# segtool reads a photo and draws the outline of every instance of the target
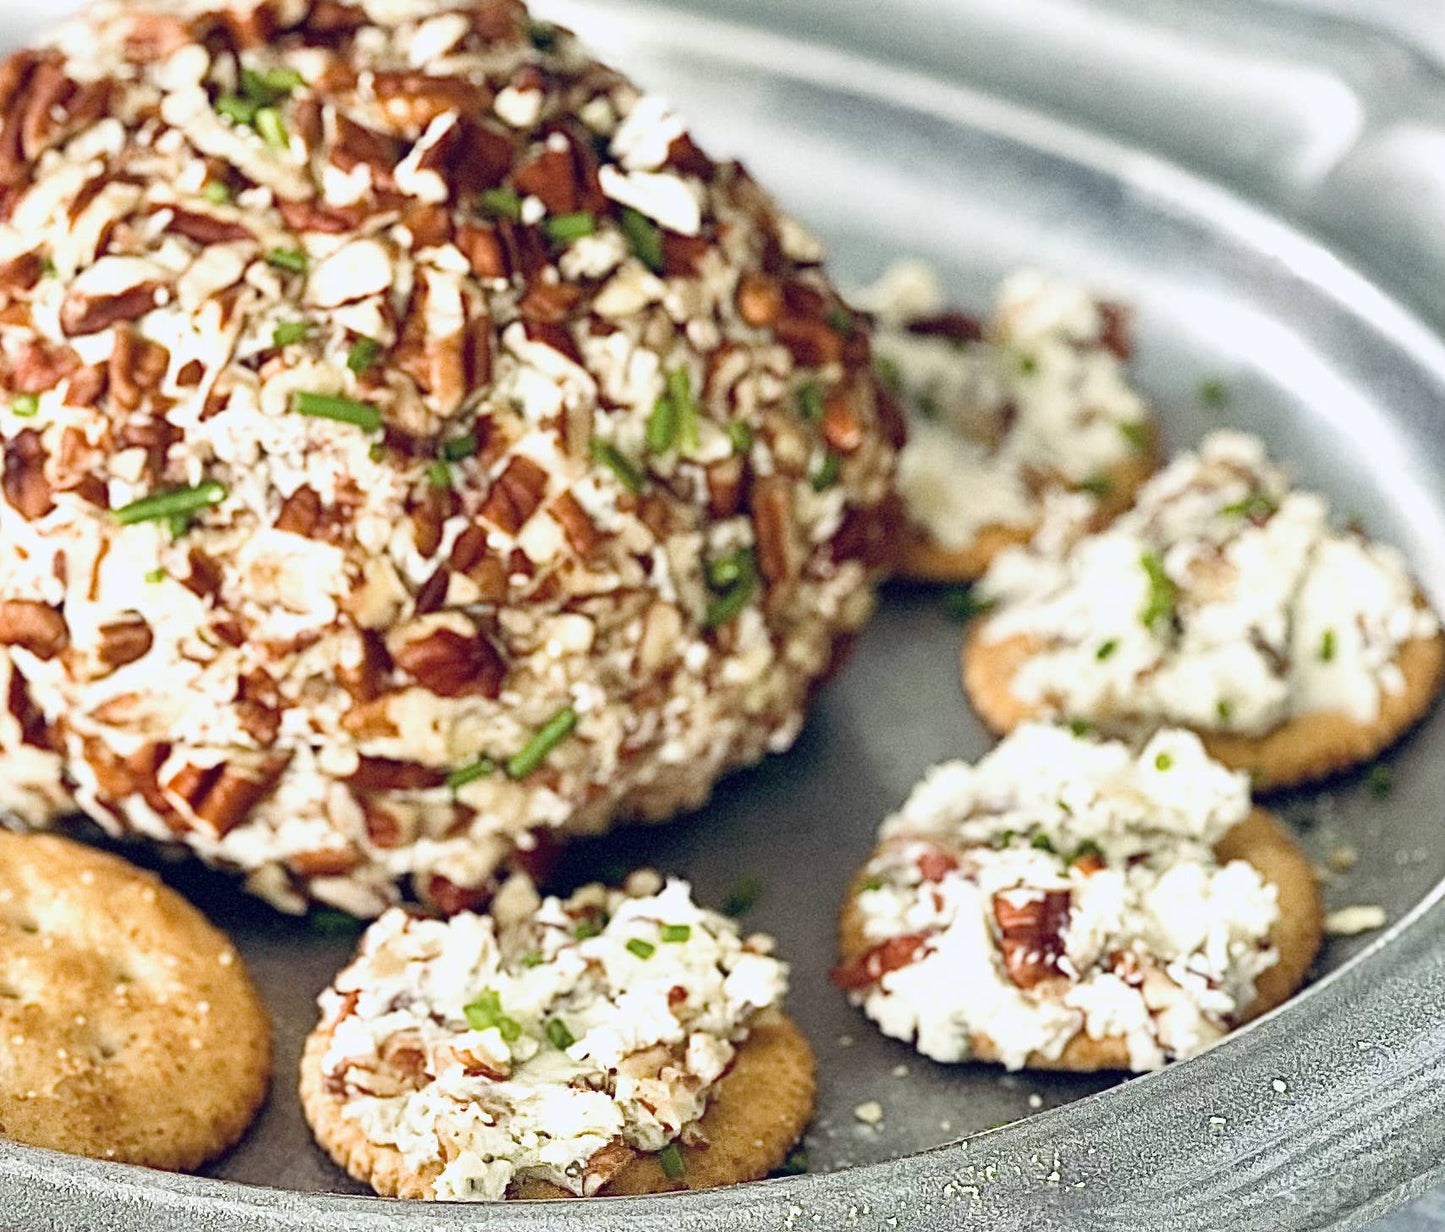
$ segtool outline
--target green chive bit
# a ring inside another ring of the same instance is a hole
[[[656,953],[656,946],[651,943],[639,938],[632,938],[627,941],[626,949],[635,956],[643,960],[649,959]]]
[[[593,918],[589,917],[577,923],[572,931],[575,939],[581,941],[599,936],[603,930],[602,925]]]
[[[478,199],[479,208],[487,215],[504,218],[514,221],[520,221],[522,210],[521,198],[514,190],[507,188],[495,188],[481,192]]]
[[[591,455],[594,461],[611,471],[620,484],[630,493],[635,495],[641,492],[645,482],[645,476],[615,445],[595,437],[590,444]]]
[[[426,479],[429,487],[438,490],[450,489],[452,485],[452,476],[450,465],[444,461],[433,461],[426,469]]]
[[[575,1044],[576,1040],[574,1035],[561,1020],[555,1018],[547,1021],[544,1030],[548,1040],[558,1051],[565,1051]]]
[[[1171,754],[1162,751],[1155,757],[1155,765],[1156,769],[1162,772],[1170,769],[1173,764],[1173,759]]]
[[[710,586],[716,590],[726,590],[751,576],[755,570],[755,559],[751,548],[743,548],[727,556],[710,561],[705,566],[705,572]]]
[[[1051,853],[1055,853],[1055,848],[1052,842],[1046,834],[1042,832],[1038,832],[1033,835],[1030,840],[1030,847],[1034,849]]]
[[[893,359],[883,356],[878,356],[874,362],[874,371],[877,378],[887,392],[896,397],[903,392],[903,383],[901,371],[898,364]]]
[[[1141,623],[1156,634],[1173,622],[1177,599],[1177,588],[1165,571],[1161,557],[1156,552],[1144,552],[1139,561],[1147,576],[1149,584],[1149,599],[1140,614]]]
[[[835,484],[838,480],[841,469],[841,458],[837,453],[829,451],[825,456],[822,462],[810,477],[810,483],[815,492],[821,493]]]
[[[304,341],[309,334],[311,329],[310,324],[305,322],[287,322],[277,326],[273,333],[273,342],[276,347],[281,348],[293,345]]]
[[[691,938],[691,925],[662,924],[660,928],[660,938],[665,943],[685,943]]]
[[[553,216],[544,221],[544,230],[551,241],[559,245],[569,245],[577,240],[595,234],[595,219],[590,213],[579,212]]]
[[[623,207],[620,216],[620,227],[635,256],[655,275],[662,275],[665,271],[664,251],[661,232],[655,223],[640,212],[630,207]]]
[[[758,578],[756,560],[751,548],[744,548],[727,557],[707,563],[706,572],[710,586],[718,593],[709,603],[704,614],[704,626],[709,629],[716,629],[732,621],[745,609],[755,590]]]
[[[544,52],[552,50],[558,41],[559,33],[559,27],[549,22],[529,18],[526,23],[525,32],[528,40],[536,49]]]
[[[1096,651],[1096,659],[1101,662],[1108,660],[1117,650],[1118,644],[1116,640],[1110,639],[1101,644]]]
[[[292,408],[294,412],[308,417],[325,419],[354,425],[369,433],[379,431],[383,425],[381,411],[373,405],[343,397],[300,391],[293,396]]]
[[[1255,493],[1242,500],[1222,507],[1220,511],[1221,515],[1243,517],[1252,521],[1264,520],[1274,514],[1278,507],[1273,499],[1262,493]]]
[[[254,122],[259,106],[255,101],[235,94],[222,94],[215,100],[214,109],[218,115],[238,126],[250,127]]]
[[[991,844],[994,849],[1001,850],[1008,848],[1017,836],[1016,832],[1011,829],[1007,829],[995,836]]]
[[[522,1027],[514,1018],[503,1015],[497,1019],[495,1024],[504,1041],[511,1043],[517,1041],[522,1034]]]
[[[694,453],[701,445],[698,408],[693,393],[691,379],[686,369],[678,368],[667,373],[667,393],[677,412],[679,447],[683,453]]]
[[[380,344],[371,338],[363,337],[357,339],[348,352],[346,363],[349,370],[358,375],[370,369],[380,356],[382,349]]]
[[[815,381],[808,381],[797,389],[797,401],[804,418],[813,423],[821,423],[825,413],[824,397],[821,386]]]
[[[827,324],[846,339],[852,338],[856,331],[856,320],[851,311],[844,305],[840,303],[835,303],[826,308],[825,319]]]
[[[211,481],[192,488],[180,488],[154,494],[122,507],[114,512],[115,519],[122,527],[149,521],[165,520],[177,517],[188,518],[199,511],[219,505],[227,497],[227,488],[220,483]]]
[[[664,453],[672,448],[676,440],[678,428],[678,411],[676,405],[667,394],[663,394],[658,400],[649,416],[646,431],[646,443],[649,451],[658,454]]]
[[[538,967],[542,965],[544,961],[543,957],[539,952],[531,951],[522,955],[519,961],[520,965],[525,969],[530,969]]]
[[[12,413],[21,418],[33,418],[39,413],[39,398],[35,393],[17,394],[11,405]]]
[[[52,258],[47,256],[42,263],[42,275],[47,278],[53,278],[57,276],[58,272],[58,268]]]
[[[810,1167],[810,1162],[807,1148],[799,1146],[789,1153],[783,1164],[773,1175],[780,1176],[794,1176],[807,1174]]]
[[[1366,784],[1371,794],[1377,798],[1385,798],[1392,792],[1394,784],[1393,773],[1389,766],[1382,764],[1375,764],[1369,770],[1366,777]]]
[[[1152,435],[1147,425],[1143,423],[1126,421],[1118,423],[1119,431],[1131,448],[1138,452],[1146,452],[1152,445]]]
[[[177,513],[169,516],[166,520],[169,533],[173,541],[181,539],[190,531],[194,522],[194,515],[190,513]]]
[[[1038,360],[1034,355],[1027,353],[1020,353],[1017,360],[1019,370],[1022,375],[1029,376],[1034,375],[1038,369]]]
[[[385,444],[381,441],[377,441],[371,445],[368,451],[369,460],[374,463],[380,463],[386,455]]]
[[[1218,699],[1216,706],[1216,714],[1219,722],[1227,724],[1231,720],[1233,713],[1233,704],[1226,699]]]
[[[274,267],[293,273],[302,274],[307,271],[309,262],[305,251],[301,249],[293,249],[279,248],[270,251],[266,256],[267,262]]]
[[[298,71],[292,68],[278,67],[264,70],[243,69],[241,79],[243,94],[261,106],[270,106],[280,101],[305,84],[304,79]]]
[[[451,791],[456,791],[493,773],[495,768],[494,763],[489,759],[484,757],[452,772],[446,779],[446,785]]]
[[[441,450],[442,457],[445,461],[457,463],[477,455],[479,444],[477,437],[472,433],[461,437],[451,439],[443,444]]]
[[[980,597],[973,586],[961,585],[952,588],[945,592],[942,603],[943,608],[946,614],[961,623],[966,623],[979,616],[988,612],[995,604],[994,600]]]
[[[884,885],[884,879],[880,876],[873,876],[865,880],[860,888],[864,892],[875,892],[882,889]]]
[[[500,995],[495,989],[487,989],[482,992],[471,1002],[464,1007],[463,1012],[469,1024],[474,1030],[483,1031],[498,1025],[502,1016]]]
[[[753,432],[751,428],[744,420],[734,420],[729,423],[727,430],[730,441],[735,454],[744,455],[750,453],[753,443]]]
[[[145,576],[145,581],[149,584],[158,584],[163,582],[168,579],[168,574],[164,568],[158,568],[148,572]]]
[[[212,180],[207,182],[203,189],[203,197],[212,204],[221,205],[229,203],[232,198],[231,190],[224,182],[217,180]]]
[[[1319,652],[1319,659],[1325,663],[1334,660],[1336,648],[1336,635],[1334,629],[1326,629],[1322,636]]]
[[[1077,847],[1069,859],[1069,864],[1075,864],[1088,856],[1103,861],[1103,852],[1098,843],[1090,839],[1084,839]]]
[[[278,150],[285,150],[289,148],[290,138],[286,125],[279,111],[273,107],[264,107],[257,111],[254,123],[257,132],[269,147]]]
[[[685,1164],[680,1150],[676,1143],[670,1143],[658,1153],[658,1158],[665,1175],[669,1180],[676,1181],[681,1179],[685,1173]]]
[[[522,779],[534,772],[557,746],[573,732],[579,720],[578,712],[572,706],[566,706],[556,714],[548,724],[531,739],[523,749],[509,760],[506,767],[507,775],[513,779]]]
[[[754,877],[745,877],[737,883],[723,904],[723,910],[726,915],[735,918],[747,915],[754,907],[762,895],[764,886],[760,878]]]
[[[1082,737],[1091,733],[1093,729],[1093,725],[1087,720],[1079,717],[1069,718],[1067,725],[1072,735],[1076,737]]]
[[[361,922],[347,913],[329,908],[315,908],[307,915],[307,923],[312,932],[325,936],[352,936],[361,931]]]
[[[1113,489],[1113,480],[1106,474],[1097,474],[1086,478],[1077,485],[1079,490],[1101,498],[1109,495]]]
[[[1209,378],[1200,383],[1198,392],[1200,400],[1205,406],[1216,409],[1224,407],[1229,401],[1228,389],[1224,382],[1217,378]]]

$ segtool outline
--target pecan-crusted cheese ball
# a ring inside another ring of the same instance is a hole
[[[593,1195],[754,1179],[780,1164],[812,1112],[812,1060],[800,1036],[786,1028],[787,1048],[776,1047],[788,972],[764,937],[741,938],[734,922],[694,905],[687,884],[635,873],[626,892],[593,885],[568,898],[539,901],[524,878],[510,880],[487,915],[463,913],[441,922],[391,910],[370,927],[355,958],[321,997],[322,1020],[306,1049],[301,1082],[303,1106],[321,1145],[354,1174],[388,1196],[452,1200]],[[740,1082],[748,1110],[742,1118],[710,1116]]]
[[[1318,889],[1306,857],[1267,814],[1251,813],[1247,778],[1212,761],[1192,732],[1160,731],[1142,750],[1080,738],[1063,729],[1027,724],[976,765],[955,762],[936,767],[881,830],[881,846],[861,873],[844,914],[839,982],[885,1034],[914,1042],[923,1054],[940,1061],[989,1060],[1016,1068],[1149,1070],[1202,1050],[1234,1026],[1282,1001],[1300,983],[1321,940]]]
[[[599,830],[619,814],[659,819],[701,802],[721,773],[792,742],[808,692],[870,610],[872,578],[884,560],[897,416],[873,385],[868,335],[822,274],[819,247],[736,167],[706,159],[673,113],[510,0],[190,3],[103,3],[0,71],[0,367],[4,476],[0,519],[0,685],[6,690],[0,806],[39,824],[75,802],[111,827],[184,843],[285,907],[316,898],[362,915],[378,913],[407,887],[447,910],[481,901],[497,864],[535,832]]]
[[[897,391],[909,413],[909,440],[899,458],[899,486],[908,516],[898,564],[905,576],[934,581],[967,581],[978,577],[1002,548],[1026,541],[1038,526],[1050,494],[1073,489],[1089,499],[1092,524],[1101,526],[1127,506],[1158,463],[1158,433],[1152,409],[1130,380],[1127,362],[1132,354],[1128,312],[1073,281],[1025,269],[1002,282],[988,321],[948,306],[937,272],[925,264],[908,260],[891,268],[879,282],[855,296],[877,322],[875,342],[881,374]]]
[[[1218,431],[1146,484],[1135,507],[1101,534],[1089,535],[1075,512],[1063,507],[1030,546],[1002,553],[978,585],[982,598],[996,605],[968,639],[964,670],[970,696],[990,727],[1005,731],[1030,715],[1060,715],[1123,731],[1173,723],[1197,729],[1213,755],[1275,787],[1297,783],[1367,760],[1389,745],[1423,714],[1438,691],[1445,654],[1440,628],[1397,551],[1354,531],[1332,528],[1323,496],[1293,488],[1258,438]]]

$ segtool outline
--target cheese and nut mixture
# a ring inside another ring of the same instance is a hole
[[[545,1179],[581,1197],[596,1194],[638,1151],[676,1155],[675,1143],[701,1141],[697,1125],[758,1011],[781,1002],[788,975],[765,937],[740,938],[734,922],[693,905],[687,884],[634,873],[627,893],[591,885],[567,900],[538,901],[523,877],[509,881],[488,917],[465,912],[442,922],[391,909],[366,931],[357,957],[321,998],[322,1024],[331,1037],[321,1067],[328,1089],[344,1099],[343,1112],[378,1146],[395,1147],[439,1199],[498,1199],[514,1180]]]
[[[1208,759],[1197,736],[1180,730],[1161,731],[1137,754],[1123,743],[1097,743],[1059,728],[1025,724],[976,765],[951,762],[933,769],[899,812],[882,825],[880,849],[865,869],[856,904],[867,949],[834,974],[886,1035],[914,1042],[922,1054],[943,1062],[965,1060],[982,1037],[1011,1070],[1023,1067],[1032,1052],[1054,1060],[1076,1034],[1125,1040],[1131,1067],[1142,1072],[1198,1052],[1218,1039],[1254,998],[1253,980],[1277,960],[1267,938],[1278,915],[1276,893],[1247,862],[1218,863],[1210,845],[1250,813],[1247,779]]]
[[[1397,661],[1402,644],[1436,634],[1438,619],[1422,604],[1400,553],[1353,532],[1331,528],[1327,502],[1318,494],[1292,490],[1284,473],[1268,461],[1262,441],[1238,432],[1217,432],[1147,483],[1134,509],[1100,535],[1070,533],[1068,508],[1031,546],[1002,552],[978,586],[984,599],[999,605],[980,631],[986,642],[1023,636],[1038,644],[1011,681],[1015,696],[1065,715],[1121,726],[1150,721],[1175,722],[1199,729],[1262,734],[1296,715],[1339,711],[1362,723],[1376,718],[1382,697],[1405,687]],[[1074,532],[1083,527],[1074,510]]]
[[[884,378],[891,382],[909,411],[909,440],[899,458],[899,485],[910,520],[941,548],[964,549],[989,527],[1032,527],[1042,516],[1044,491],[1059,483],[1101,496],[1110,494],[1110,471],[1153,445],[1150,407],[1128,381],[1129,338],[1125,311],[1072,282],[1031,271],[1015,273],[1000,286],[989,322],[947,307],[937,274],[929,266],[907,261],[890,269],[878,283],[855,296],[877,322],[875,344]]]
[[[710,162],[666,105],[587,57],[567,31],[532,20],[518,0],[108,0],[0,69],[0,204],[0,666],[1,807],[38,824],[76,803],[113,827],[186,844],[286,908],[314,899],[376,915],[408,888],[447,911],[481,903],[497,864],[538,831],[600,829],[620,813],[659,819],[701,802],[720,773],[792,742],[808,692],[871,608],[871,582],[886,554],[898,414],[873,382],[868,332],[823,276],[820,247],[736,166]]]

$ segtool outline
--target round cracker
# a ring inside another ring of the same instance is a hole
[[[266,1011],[234,947],[194,907],[154,877],[115,857],[55,836],[0,833],[0,1135],[32,1146],[172,1170],[193,1170],[240,1139],[264,1101],[271,1070],[271,1031]]]
[[[907,523],[898,548],[897,575],[907,580],[930,583],[968,583],[982,576],[997,555],[1008,547],[1026,545],[1038,528],[1038,520],[1022,525],[991,525],[983,528],[968,544],[956,549],[937,544],[918,524]],[[1156,421],[1150,416],[1139,448],[1103,472],[1109,484],[1088,524],[1090,531],[1101,531],[1132,504],[1140,487],[1158,470],[1162,457],[1160,435]]]
[[[1254,999],[1239,1017],[1241,1025],[1283,1003],[1301,986],[1323,940],[1323,908],[1318,880],[1311,862],[1287,829],[1269,812],[1255,807],[1246,819],[1231,829],[1213,848],[1221,864],[1241,858],[1255,867],[1265,881],[1276,887],[1279,915],[1269,934],[1270,944],[1279,952],[1277,962],[1256,978]],[[1055,1059],[1031,1052],[1024,1068],[1068,1072],[1130,1071],[1127,1041],[1117,1036],[1093,1039],[1080,1029]],[[866,876],[861,872],[849,890],[840,921],[840,952],[844,964],[860,957],[871,947],[864,936],[862,914],[856,902]],[[997,1062],[1000,1054],[994,1040],[976,1033],[971,1040],[972,1061]]]
[[[687,1189],[706,1189],[760,1179],[781,1166],[811,1120],[816,1096],[815,1059],[807,1041],[792,1019],[773,1009],[758,1015],[726,1074],[720,1079],[699,1125],[706,1145],[679,1145],[684,1172],[678,1181],[668,1178],[657,1155],[636,1153],[601,1191],[599,1196],[641,1195]],[[302,1106],[317,1141],[338,1165],[383,1196],[417,1199],[430,1198],[440,1165],[417,1173],[395,1147],[373,1144],[352,1119],[345,1117],[343,1097],[327,1089],[320,1065],[332,1038],[330,1028],[318,1027],[308,1039],[301,1064],[300,1091]],[[529,1180],[514,1184],[506,1196],[513,1199],[556,1199],[576,1196],[543,1180]]]
[[[1313,782],[1366,763],[1389,748],[1422,719],[1438,695],[1445,672],[1445,633],[1403,643],[1396,658],[1405,686],[1397,693],[1382,692],[1377,717],[1364,723],[1342,712],[1320,711],[1293,717],[1260,736],[1195,728],[1210,755],[1232,769],[1250,773],[1259,789],[1275,790]],[[1046,707],[1021,701],[1012,691],[1012,678],[1037,649],[1037,643],[1024,634],[996,641],[984,640],[985,621],[967,634],[962,651],[962,673],[965,690],[984,724],[998,735],[1006,734],[1028,719],[1048,717]],[[1082,715],[1086,718],[1108,724],[1108,716]]]

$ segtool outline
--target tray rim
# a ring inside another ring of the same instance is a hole
[[[586,1210],[615,1217],[608,1225],[644,1232],[654,1229],[836,1226],[833,1216],[867,1227],[898,1211],[889,1228],[953,1227],[1036,1230],[1075,1227],[1057,1147],[1106,1140],[1121,1102],[1138,1108],[1145,1085],[1160,1108],[1184,1110],[1193,1078],[1227,1073],[1236,1054],[1290,1042],[1327,1015],[1305,1011],[1336,1010],[1362,1033],[1390,1035],[1392,1064],[1348,1107],[1341,1098],[1316,1108],[1312,1125],[1384,1110],[1399,1086],[1423,1096],[1393,1130],[1445,1149],[1445,1022],[1413,1021],[1398,1003],[1384,1020],[1361,1012],[1380,998],[1350,997],[1387,979],[1392,990],[1412,981],[1426,1002],[1445,1003],[1445,884],[1443,879],[1410,911],[1359,952],[1294,998],[1190,1063],[1142,1077],[1002,1127],[905,1157],[830,1173],[769,1180],[725,1190],[602,1200]],[[779,73],[847,93],[878,98],[988,131],[1107,176],[1181,215],[1202,217],[1244,247],[1276,258],[1295,277],[1370,320],[1445,388],[1445,339],[1352,259],[1343,258],[1308,225],[1157,154],[917,68],[902,68],[839,45],[810,43],[780,30],[705,17],[662,0],[613,0],[614,10],[657,13],[715,31],[723,26]],[[329,1216],[355,1232],[491,1228],[558,1230],[579,1210],[558,1203],[425,1204],[365,1196],[281,1190],[76,1157],[0,1140],[0,1218],[23,1217],[15,1227],[90,1228],[89,1216],[102,1210],[112,1232],[155,1232],[157,1216],[189,1217],[240,1232],[288,1232]],[[1392,1185],[1331,1186],[1323,1181],[1343,1160],[1314,1140],[1286,1152],[1300,1191],[1312,1188],[1328,1200],[1314,1203],[1310,1228],[1356,1228],[1445,1178],[1445,1150]],[[1364,20],[1280,7],[1265,0],[1275,19],[1367,34],[1423,62],[1433,77],[1445,76],[1433,61],[1398,35]],[[956,1203],[966,1174],[1019,1182],[1006,1190],[1030,1195],[1028,1208]],[[1101,1227],[1153,1227],[1158,1205],[1093,1208]],[[912,1196],[940,1183],[960,1222],[934,1223],[936,1206],[917,1208]],[[1120,8],[1179,11],[1173,0],[1123,0]],[[1264,1143],[1216,1159],[1220,1170],[1257,1156]],[[554,0],[549,9],[581,11],[583,0]],[[740,51],[725,58],[759,61]],[[1220,6],[1247,13],[1236,0]]]

